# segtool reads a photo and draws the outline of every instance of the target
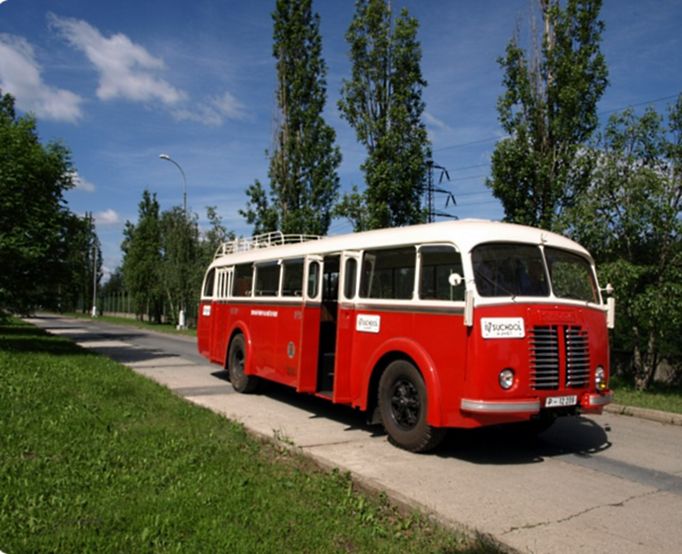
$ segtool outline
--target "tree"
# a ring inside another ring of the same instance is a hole
[[[568,0],[563,10],[558,0],[540,0],[544,25],[541,49],[528,55],[520,46],[518,36],[514,36],[507,47],[505,56],[497,61],[504,70],[503,85],[507,91],[499,98],[497,108],[501,125],[510,136],[498,143],[492,157],[491,177],[487,182],[493,193],[503,204],[506,220],[551,229],[557,216],[565,208],[570,206],[586,187],[590,176],[589,157],[583,156],[587,143],[598,123],[596,105],[607,84],[607,67],[599,46],[604,24],[598,19],[602,0]]]
[[[611,116],[601,141],[601,149],[595,151],[595,169],[589,189],[566,215],[564,223],[576,238],[590,249],[598,262],[605,281],[610,281],[615,287],[618,305],[615,335],[615,349],[625,353],[632,362],[632,376],[637,389],[646,389],[651,383],[658,367],[663,359],[680,368],[682,349],[679,340],[679,331],[682,327],[682,94],[670,111],[667,126],[653,109],[649,109],[639,118],[630,110]]]
[[[280,118],[269,168],[270,188],[269,195],[258,180],[247,190],[248,201],[246,209],[239,211],[253,227],[256,234],[279,229],[285,233],[326,234],[331,220],[331,214],[338,192],[338,177],[336,172],[341,160],[340,150],[334,146],[335,132],[323,119],[322,114],[326,100],[326,66],[323,60],[318,14],[312,14],[311,0],[277,0],[274,13],[273,54],[277,61],[277,104]]]
[[[171,315],[174,321],[178,321],[179,310],[186,310],[196,299],[198,289],[194,277],[199,259],[199,235],[196,217],[188,218],[182,207],[175,207],[162,213],[160,220],[161,252],[161,280],[165,295],[168,301]]]
[[[63,195],[72,185],[73,170],[68,149],[62,144],[54,142],[42,146],[37,135],[35,119],[29,115],[18,117],[15,111],[13,96],[0,93],[0,269],[0,313],[7,311],[27,313],[39,306],[58,308],[61,302],[61,292],[68,283],[65,255],[69,241],[73,214],[68,210]]]
[[[361,195],[357,189],[344,198],[336,213],[352,220],[356,230],[415,224],[426,220],[420,202],[428,170],[427,163],[431,156],[430,144],[422,116],[425,105],[422,99],[422,92],[426,84],[421,72],[421,50],[417,38],[418,22],[403,8],[393,28],[390,5],[384,0],[358,0],[354,17],[346,36],[351,48],[352,79],[343,81],[339,106],[342,115],[355,130],[358,140],[366,147],[368,156],[361,168],[365,175],[366,189]]]
[[[141,318],[146,313],[150,318],[160,324],[163,310],[163,293],[161,267],[161,229],[159,211],[159,205],[155,195],[145,190],[139,204],[138,221],[136,225],[127,220],[124,231],[122,271],[125,285],[131,296],[135,313]]]
[[[66,236],[63,242],[64,251],[61,257],[65,264],[65,272],[61,294],[61,308],[65,310],[81,309],[84,314],[92,309],[93,287],[98,286],[102,276],[102,258],[100,241],[96,233],[94,219],[91,212],[82,217],[70,213],[65,219]]]
[[[203,273],[213,259],[217,250],[224,242],[234,239],[235,236],[233,232],[227,230],[223,224],[215,206],[207,206],[207,217],[209,224],[209,228],[202,236],[200,245],[201,250],[200,276],[203,280]]]

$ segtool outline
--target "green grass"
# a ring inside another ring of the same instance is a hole
[[[677,413],[682,413],[682,391],[679,387],[675,387],[654,382],[648,391],[639,391],[635,390],[634,386],[616,378],[611,380],[611,386],[614,391],[614,403],[645,408]]]
[[[174,325],[168,324],[160,324],[129,318],[114,316],[109,316],[105,315],[96,317],[97,321],[119,325],[155,331],[169,334],[191,336],[196,336],[196,329],[188,329],[178,330]],[[80,319],[91,320],[91,316],[82,313],[73,312],[73,313],[63,314],[70,317],[74,317]]]
[[[383,498],[357,492],[347,475],[319,470],[304,458],[272,444],[254,439],[239,425],[175,397],[171,392],[107,358],[85,351],[63,338],[50,336],[29,325],[14,321],[0,326],[0,550],[14,554],[25,552],[488,552],[496,550],[482,542],[471,543],[416,514],[403,516]]]

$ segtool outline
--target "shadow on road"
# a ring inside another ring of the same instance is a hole
[[[537,435],[522,424],[501,425],[469,430],[451,430],[446,440],[437,453],[438,456],[453,457],[474,463],[498,465],[538,463],[547,458],[568,454],[587,456],[606,450],[611,446],[605,430],[592,419],[581,416],[559,418],[550,429],[541,434]]]
[[[570,454],[589,456],[608,449],[611,445],[604,429],[590,418],[579,416],[561,418],[548,430],[539,435],[532,433],[522,424],[502,425],[469,430],[451,429],[440,447],[431,454],[448,458],[454,458],[478,464],[506,465],[540,463],[546,458]],[[358,429],[365,431],[370,437],[384,437],[385,433],[380,426],[367,424],[366,414],[345,406],[335,405],[324,399],[309,395],[302,395],[288,387],[264,381],[257,392],[310,413],[310,419],[327,418],[345,425],[347,431]],[[211,373],[215,377],[229,383],[227,371],[223,370]]]

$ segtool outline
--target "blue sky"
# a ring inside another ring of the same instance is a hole
[[[70,208],[77,213],[94,212],[108,271],[119,265],[123,224],[137,219],[137,205],[145,188],[157,193],[163,210],[182,203],[182,178],[177,168],[157,156],[166,152],[183,167],[187,177],[189,205],[205,221],[205,206],[216,205],[227,227],[243,235],[251,232],[237,211],[245,205],[245,188],[257,178],[267,182],[268,161],[265,154],[273,139],[275,114],[275,63],[271,53],[273,0],[230,1],[206,0],[184,1],[0,0],[0,90],[14,94],[20,113],[32,111],[38,118],[41,140],[62,140],[71,148],[79,185],[66,195]],[[496,61],[517,26],[526,30],[533,0],[393,0],[394,11],[404,6],[420,21],[426,108],[425,119],[433,145],[434,160],[448,169],[453,180],[447,185],[457,197],[458,206],[447,211],[459,217],[501,218],[503,210],[484,185],[495,140],[502,136],[495,108],[502,76]],[[601,15],[606,25],[602,46],[609,68],[610,85],[598,106],[604,120],[615,110],[650,103],[662,111],[682,89],[682,0],[605,0]],[[366,155],[352,130],[339,116],[336,105],[342,80],[351,72],[344,36],[355,9],[351,0],[316,0],[313,8],[320,13],[324,56],[328,66],[327,121],[335,128],[344,159],[339,172],[343,191],[363,182],[359,167]],[[332,222],[331,235],[351,230],[345,220]]]

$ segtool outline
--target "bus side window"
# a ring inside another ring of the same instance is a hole
[[[296,259],[292,260],[284,260],[282,264],[283,277],[282,282],[282,296],[291,297],[301,297],[303,288],[303,277],[304,263],[303,259]]]
[[[307,294],[308,298],[316,298],[318,294],[319,273],[320,265],[318,261],[314,261],[309,264],[307,290]]]
[[[215,275],[215,268],[210,269],[206,276],[203,291],[203,297],[208,298],[212,298],[213,294]]]
[[[415,247],[403,247],[401,248],[367,251],[363,257],[363,269],[361,277],[361,296],[366,298],[389,299],[413,299],[416,253]]]
[[[250,264],[240,264],[235,266],[233,285],[232,296],[239,297],[246,297],[251,296],[253,273],[253,266]]]
[[[423,300],[441,300],[464,301],[464,282],[454,287],[449,284],[449,276],[454,273],[463,275],[461,255],[455,248],[445,245],[428,245],[420,247],[419,251],[421,260],[421,265],[419,283],[419,298]]]
[[[348,258],[345,263],[344,273],[345,271],[344,296],[345,298],[351,300],[355,297],[356,284],[357,266],[357,261],[353,258]]]
[[[279,280],[279,271],[280,267],[277,262],[267,262],[267,263],[256,265],[255,296],[278,296]]]

